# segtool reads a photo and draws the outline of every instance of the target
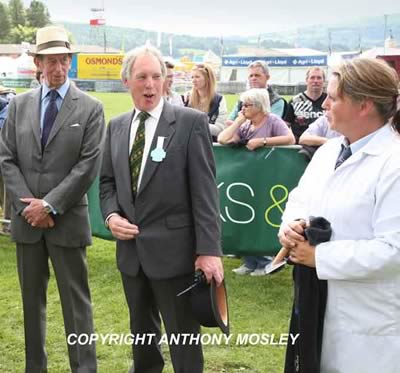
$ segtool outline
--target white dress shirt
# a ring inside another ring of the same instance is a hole
[[[149,116],[145,123],[145,141],[144,150],[138,182],[137,189],[139,190],[140,185],[146,162],[148,157],[155,132],[163,109],[165,99],[161,98],[159,103],[153,110],[148,112]],[[138,116],[141,111],[135,108],[135,111],[132,122],[130,130],[129,153],[130,154],[134,141],[135,137],[139,124],[139,120]]]

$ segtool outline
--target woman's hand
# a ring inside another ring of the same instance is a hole
[[[246,146],[248,150],[253,151],[258,148],[263,146],[263,138],[254,138],[249,140],[248,141],[246,145]]]
[[[308,241],[303,241],[305,242],[297,242],[295,248],[294,246],[291,250],[290,248],[289,258],[292,262],[296,264],[300,264],[315,268],[316,267],[315,256],[315,246],[311,246]]]
[[[304,230],[307,225],[305,220],[301,219],[302,220],[297,220],[290,223],[281,229],[278,235],[279,240],[282,246],[290,250],[295,247],[298,242],[305,242],[304,234]]]

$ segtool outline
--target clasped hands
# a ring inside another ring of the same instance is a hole
[[[298,221],[294,221],[290,223],[282,229],[278,236],[279,239],[282,246],[287,250],[287,254],[292,262],[296,264],[302,264],[311,267],[316,267],[315,260],[315,246],[310,245],[308,241],[303,236],[305,228],[307,228],[307,224],[305,220],[300,220]]]
[[[25,219],[32,227],[39,228],[52,228],[55,224],[53,218],[47,213],[43,204],[43,200],[35,198],[21,198],[20,201],[27,204],[27,205],[24,209],[21,214]]]

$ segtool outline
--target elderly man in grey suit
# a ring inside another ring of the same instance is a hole
[[[67,336],[93,333],[92,309],[88,284],[86,260],[86,245],[91,244],[91,239],[86,192],[95,178],[100,166],[100,156],[105,128],[102,104],[78,90],[67,78],[71,63],[71,51],[66,31],[58,27],[45,27],[37,31],[37,46],[34,59],[37,66],[43,73],[44,82],[42,87],[16,96],[10,103],[9,114],[1,134],[0,157],[3,176],[12,201],[11,233],[17,247],[17,263],[23,303],[25,335],[26,373],[47,372],[47,358],[45,349],[46,295],[49,273],[49,257],[52,263],[59,291]],[[96,372],[96,360],[95,345],[68,344],[68,348],[71,371],[78,373]]]
[[[125,294],[129,308],[131,332],[135,335],[154,334],[150,344],[136,343],[133,347],[134,362],[130,371],[137,373],[162,373],[164,362],[160,350],[160,314],[168,335],[186,333],[197,336],[200,328],[192,313],[189,294],[177,298],[177,294],[191,283],[195,269],[201,269],[209,281],[214,278],[219,285],[223,278],[220,242],[219,206],[211,139],[206,115],[198,111],[171,105],[162,99],[162,90],[166,70],[160,53],[152,47],[141,47],[127,53],[123,61],[122,78],[134,101],[135,109],[112,120],[108,127],[100,180],[100,195],[102,212],[108,226],[117,241],[117,264],[121,273]],[[173,367],[176,373],[198,373],[203,371],[203,358],[201,344],[187,344],[169,345]]]

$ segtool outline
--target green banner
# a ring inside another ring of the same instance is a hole
[[[299,146],[287,147],[261,148],[255,151],[249,151],[244,147],[238,148],[215,146],[214,151],[217,167],[217,180],[220,197],[220,203],[222,226],[222,239],[224,254],[245,254],[272,255],[276,253],[280,247],[277,236],[282,214],[287,200],[288,194],[297,184],[306,166],[306,161],[298,152]]]
[[[297,153],[299,146],[266,148],[250,151],[245,148],[229,147],[215,145],[214,150],[217,168],[217,181],[220,197],[220,203],[222,227],[222,241],[224,254],[247,254],[274,255],[280,248],[277,236],[278,229],[289,192],[296,186],[306,166],[306,162],[302,156]],[[93,235],[107,239],[112,239],[110,232],[105,228],[100,211],[98,193],[98,179],[88,191],[89,203],[89,209]]]

